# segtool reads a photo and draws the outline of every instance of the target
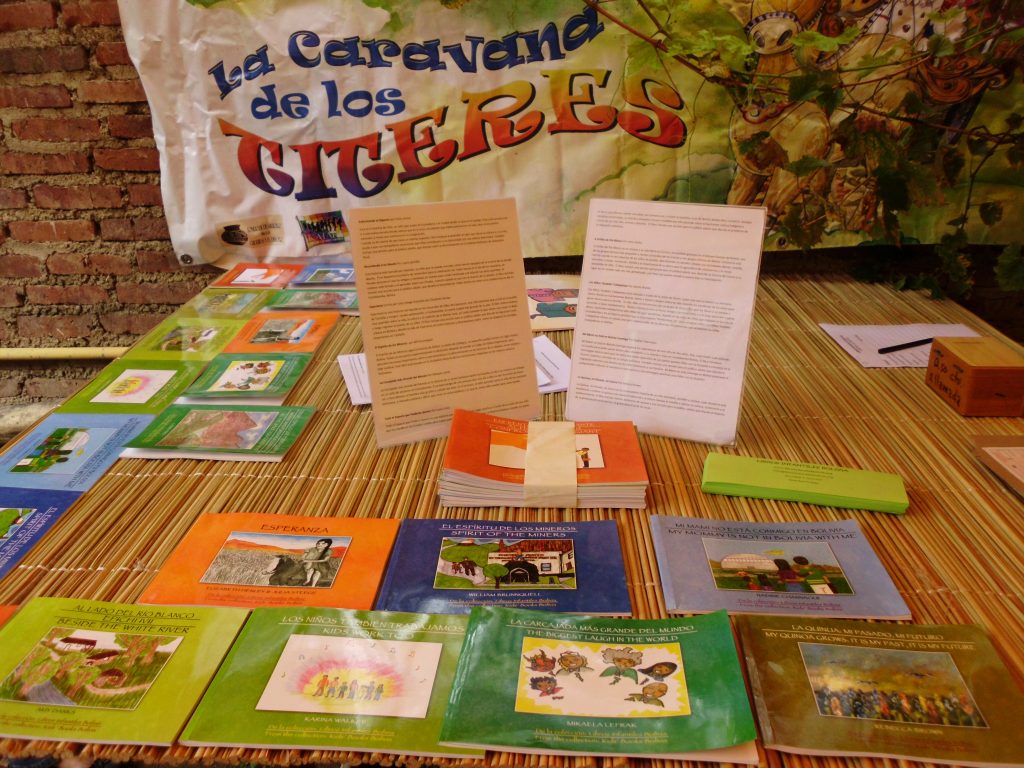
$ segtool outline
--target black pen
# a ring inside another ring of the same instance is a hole
[[[933,338],[926,338],[880,348],[876,351],[880,354],[885,354],[925,345],[931,344],[933,342]]]

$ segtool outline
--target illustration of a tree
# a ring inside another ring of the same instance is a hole
[[[149,635],[116,634],[113,641],[125,650],[123,655],[125,666],[129,668],[135,665],[138,659],[142,656],[142,663],[146,665],[152,664],[159,646],[172,641],[175,638]]]
[[[39,658],[22,672],[20,679],[22,683],[18,695],[23,698],[27,696],[29,691],[35,687],[51,680],[58,670],[59,662],[48,654],[44,657]]]
[[[77,694],[88,684],[94,681],[101,673],[100,667],[86,664],[70,671],[68,676],[71,686],[65,695],[70,699],[74,699]]]
[[[64,678],[69,672],[85,663],[87,659],[87,654],[80,651],[74,651],[62,655],[58,663],[58,669],[54,677],[58,679]]]
[[[509,574],[509,571],[507,567],[499,563],[491,563],[483,566],[483,572],[486,577],[494,579],[494,589],[500,589],[500,580]]]

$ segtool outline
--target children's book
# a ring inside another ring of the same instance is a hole
[[[297,310],[336,311],[343,315],[358,315],[358,298],[355,289],[346,290],[324,289],[307,289],[305,290],[280,290],[272,297],[267,306],[268,310]]]
[[[146,360],[131,358],[114,360],[80,391],[58,408],[57,412],[86,413],[141,413],[156,414],[168,406],[196,377],[203,368],[202,362],[181,360]]]
[[[243,288],[255,288],[264,289],[285,287],[303,268],[302,264],[282,264],[242,263],[236,265],[210,285],[214,287]]]
[[[280,461],[299,436],[315,409],[307,406],[234,406],[172,405],[156,417],[146,430],[129,442],[123,454],[124,458],[181,458],[238,461]]]
[[[751,523],[662,516],[651,516],[650,524],[666,606],[670,613],[699,613],[725,609],[732,613],[807,615],[854,618],[911,619],[911,612],[855,520],[820,523]]]
[[[182,735],[181,743],[190,746],[237,746],[271,748],[347,750],[429,756],[483,756],[480,751],[439,747],[438,737],[465,629],[466,617],[311,608],[257,608],[252,615]]]
[[[253,317],[238,333],[224,351],[232,353],[306,352],[314,352],[338,319],[338,314],[333,312],[262,312]]]
[[[195,404],[234,404],[281,405],[287,394],[299,379],[312,357],[309,353],[224,353],[214,357],[202,373],[184,392],[180,402]]]
[[[269,301],[276,291],[266,290],[223,288],[206,288],[178,310],[177,316],[195,316],[234,319],[245,319],[256,313]]]
[[[880,757],[969,766],[1019,766],[1024,764],[1024,698],[980,626],[902,625],[810,618],[739,616],[736,620],[765,747],[798,754]]]
[[[351,264],[311,264],[304,267],[302,271],[290,281],[290,288],[298,288],[331,285],[354,285],[355,279],[355,270]]]
[[[490,607],[473,608],[442,731],[442,742],[540,754],[581,753],[591,755],[650,757],[756,764],[755,728],[727,613],[663,620],[610,619]]]
[[[631,608],[617,527],[614,520],[567,523],[521,523],[505,521],[405,519],[401,525],[376,609],[437,613],[468,613],[475,604],[606,615],[631,615]]]
[[[126,359],[166,360],[195,360],[208,361],[218,354],[241,329],[243,321],[222,319],[211,317],[188,317],[175,314],[163,321],[132,347],[125,355]]]
[[[548,452],[532,454],[528,438],[531,422],[458,409],[453,414],[439,485],[440,502],[445,506],[490,506],[509,505],[643,508],[648,478],[635,428],[631,422],[575,422],[575,437],[569,433],[568,457],[569,485],[575,483],[574,504],[528,504],[531,489],[529,460],[532,455],[538,456],[537,464],[553,466],[563,458],[560,451],[557,456]]]
[[[21,559],[52,526],[67,509],[81,496],[80,492],[46,490],[27,488],[0,488],[0,580],[16,566]]]
[[[160,745],[172,744],[244,622],[246,612],[240,609],[147,607],[69,598],[36,598],[26,603],[0,630],[0,736],[76,742]]]
[[[0,487],[83,492],[90,488],[117,459],[123,446],[143,430],[155,417],[142,414],[104,414],[54,413],[47,417],[0,456]]]
[[[196,605],[222,605],[243,607],[272,606],[325,606],[369,609],[373,603],[398,527],[398,519],[315,517],[250,513],[201,514],[137,602],[142,603]]]
[[[577,307],[580,288],[580,276],[569,274],[526,274],[527,300],[532,331],[543,331],[575,328]]]

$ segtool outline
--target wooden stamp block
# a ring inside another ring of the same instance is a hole
[[[1014,350],[992,337],[946,337],[934,339],[926,375],[926,383],[961,414],[967,416],[989,416],[1018,417],[1024,415],[1024,358]]]

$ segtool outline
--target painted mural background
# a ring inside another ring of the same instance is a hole
[[[516,197],[525,256],[581,254],[588,201],[597,196],[766,206],[770,217],[765,248],[844,246],[866,242],[987,243],[1020,241],[1013,210],[1022,203],[1024,3],[987,0],[756,0],[749,2],[638,0],[519,0],[195,0],[173,3],[119,0],[126,41],[150,99],[161,164],[164,203],[175,251],[183,264],[344,255],[348,248],[345,212],[354,207],[446,200]]]

